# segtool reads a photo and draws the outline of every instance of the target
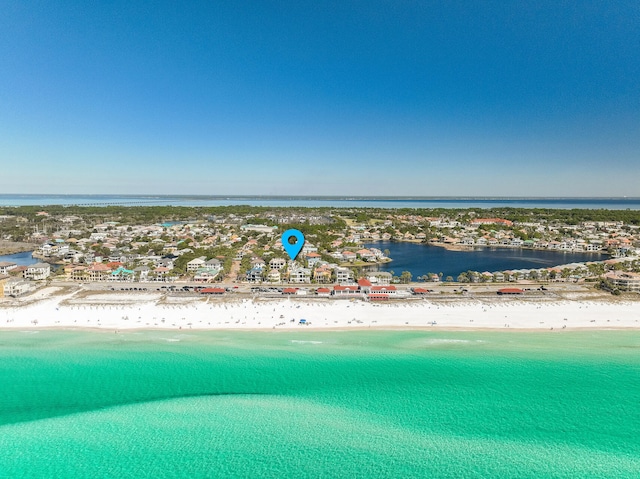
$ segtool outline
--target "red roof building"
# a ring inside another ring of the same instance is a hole
[[[101,263],[94,263],[89,267],[89,271],[98,272],[110,272],[111,268],[105,264]]]
[[[355,285],[335,285],[333,289],[334,296],[335,295],[347,295],[360,294],[359,286]]]
[[[212,288],[204,288],[199,292],[202,294],[224,294],[226,289],[222,288],[218,288],[214,287]]]
[[[368,299],[371,301],[384,301],[389,300],[389,294],[372,293],[368,295]]]
[[[505,295],[503,294],[511,295],[518,294],[522,294],[525,292],[521,289],[517,288],[504,288],[497,291],[498,296],[499,295]]]
[[[396,292],[396,287],[392,285],[387,285],[389,286],[372,286],[371,289],[371,293],[383,293],[390,294],[388,293],[395,294]]]

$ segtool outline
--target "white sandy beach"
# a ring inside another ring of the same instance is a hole
[[[53,288],[48,288],[24,301],[6,301],[0,304],[0,328],[22,329],[37,328],[100,328],[113,330],[136,329],[304,329],[319,328],[338,329],[373,328],[447,328],[526,329],[557,330],[583,328],[607,329],[612,328],[640,328],[640,302],[631,300],[506,298],[478,299],[462,298],[454,300],[425,299],[374,304],[358,300],[307,299],[303,298],[279,299],[166,297],[156,293],[103,293],[78,296],[74,293],[62,294]],[[308,324],[299,324],[303,318]]]

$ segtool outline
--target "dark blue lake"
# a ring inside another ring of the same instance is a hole
[[[520,269],[551,267],[568,263],[605,260],[608,256],[597,253],[576,253],[509,248],[485,248],[469,251],[451,251],[444,248],[430,245],[400,242],[378,242],[365,245],[383,250],[388,249],[393,262],[379,266],[381,271],[393,271],[398,277],[404,270],[412,273],[414,279],[427,273],[443,273],[444,277],[451,275],[455,278],[462,272],[468,271],[489,272]]]
[[[0,255],[0,262],[10,262],[15,263],[20,266],[26,266],[40,262],[38,259],[32,257],[32,252],[23,252],[15,254],[7,255]]]

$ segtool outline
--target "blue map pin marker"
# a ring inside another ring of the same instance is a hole
[[[281,238],[282,244],[285,250],[292,260],[294,260],[303,248],[305,240],[304,236],[302,232],[296,229],[289,229],[283,233]],[[291,244],[289,241],[291,237],[294,237],[296,240],[295,244]]]

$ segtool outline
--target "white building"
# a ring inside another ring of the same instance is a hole
[[[605,277],[608,280],[615,286],[621,290],[635,292],[640,292],[640,274],[636,273],[622,272],[611,272],[605,275]]]
[[[187,271],[192,273],[197,271],[198,269],[202,268],[206,261],[206,259],[203,255],[202,257],[196,258],[192,260],[187,263]]]
[[[16,263],[8,262],[0,262],[0,275],[5,275],[9,273],[13,269],[17,268],[17,264]]]
[[[311,279],[311,270],[306,268],[293,268],[289,273],[289,283],[309,283]]]
[[[335,269],[336,275],[336,281],[340,284],[348,284],[354,282],[354,277],[353,272],[348,268],[338,267]]]
[[[45,263],[37,263],[32,265],[27,266],[27,268],[24,272],[24,278],[34,280],[43,280],[49,277],[51,269],[49,264]]]
[[[280,270],[286,265],[286,260],[282,258],[274,258],[269,261],[269,266],[271,269]]]
[[[13,278],[4,283],[4,296],[10,296],[17,297],[28,293],[36,287],[31,283],[17,278]]]

